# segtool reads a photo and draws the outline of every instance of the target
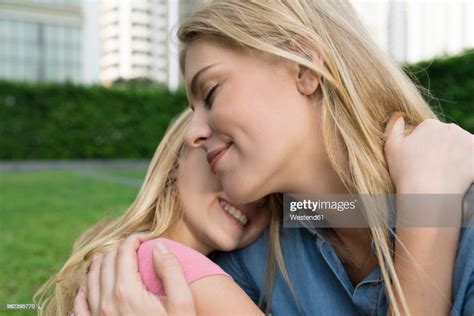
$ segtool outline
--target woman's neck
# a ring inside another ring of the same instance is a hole
[[[287,172],[283,175],[284,179],[283,182],[286,182],[290,186],[286,192],[297,194],[346,194],[349,192],[335,171],[329,160],[326,156],[321,157],[321,154],[307,155],[311,157],[290,165]],[[348,166],[343,167],[346,168],[348,173]],[[305,166],[304,170],[300,166]],[[316,162],[311,163],[312,160]]]
[[[182,219],[174,225],[167,230],[161,237],[167,238],[183,244],[201,253],[207,257],[214,249],[199,240],[189,229]]]
[[[338,228],[330,228],[330,236],[334,243],[335,249],[338,256],[341,260],[351,281],[356,284],[364,278],[377,264],[377,260],[371,250],[372,235],[369,228]],[[322,160],[326,161],[320,165],[308,170],[304,173],[298,173],[299,178],[293,178],[295,184],[290,193],[297,194],[314,195],[320,197],[326,195],[349,194],[348,190],[332,168],[328,161]]]

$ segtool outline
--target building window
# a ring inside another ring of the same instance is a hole
[[[150,37],[140,36],[132,36],[132,41],[140,41],[149,42],[149,43],[151,42],[151,38]]]
[[[143,65],[133,64],[132,67],[133,70],[150,71],[152,70],[152,67],[149,65]]]
[[[147,56],[151,57],[152,56],[151,52],[147,51],[133,50],[132,51],[132,55],[139,56]]]
[[[151,15],[151,10],[146,9],[142,8],[132,8],[132,13],[140,13],[144,14]]]
[[[80,28],[72,26],[54,25],[4,19],[0,21],[0,64],[4,65],[0,70],[0,77],[17,80],[62,80],[66,79],[79,80],[81,59],[80,54]]]
[[[132,27],[141,27],[149,29],[151,29],[151,25],[149,23],[133,22],[132,25]]]

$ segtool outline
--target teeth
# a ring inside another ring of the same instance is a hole
[[[248,221],[248,219],[241,211],[234,207],[228,204],[221,200],[219,202],[223,209],[231,215],[243,225],[245,225]]]

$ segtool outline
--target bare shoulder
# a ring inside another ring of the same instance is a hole
[[[264,315],[261,311],[242,289],[230,278],[224,275],[212,275],[195,281],[190,284],[198,315]]]

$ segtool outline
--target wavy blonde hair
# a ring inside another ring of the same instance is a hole
[[[39,315],[67,315],[72,311],[75,295],[85,277],[93,253],[111,250],[116,248],[117,244],[131,234],[139,232],[147,232],[151,238],[156,238],[168,230],[182,215],[177,189],[171,173],[178,166],[178,159],[184,143],[184,136],[191,118],[191,110],[186,110],[171,124],[156,150],[150,163],[143,183],[135,200],[125,213],[113,220],[103,220],[86,231],[74,242],[72,254],[56,274],[52,277],[35,293],[33,300],[40,307]]]
[[[180,155],[185,151],[184,138],[191,119],[191,110],[187,109],[172,122],[156,150],[150,163],[143,183],[134,201],[127,211],[114,220],[104,219],[83,233],[75,240],[70,258],[64,264],[57,273],[38,289],[33,298],[39,309],[39,315],[68,315],[72,310],[76,294],[86,276],[87,270],[90,265],[93,253],[104,252],[116,249],[118,244],[131,234],[142,232],[147,232],[150,239],[158,237],[167,232],[183,215],[175,179],[174,172],[178,167]],[[264,201],[261,211],[268,211],[270,215],[270,227],[280,227],[279,213],[281,205],[278,195],[269,195]]]
[[[389,174],[383,150],[385,125],[391,114],[397,111],[402,113],[406,122],[407,130],[411,130],[425,119],[437,117],[421,96],[417,88],[394,61],[377,48],[362,25],[352,7],[344,0],[257,0],[215,0],[208,3],[184,21],[177,32],[181,45],[180,64],[183,72],[187,49],[193,41],[203,38],[211,38],[232,46],[242,47],[261,54],[289,60],[308,68],[321,77],[321,83],[318,91],[321,95],[322,105],[321,127],[324,144],[333,168],[349,192],[363,194],[394,193],[395,189]],[[387,225],[388,207],[383,202],[377,207],[367,208],[365,213],[375,245],[377,259],[385,282],[385,288],[394,315],[410,314],[394,266],[389,236],[393,233]],[[286,274],[278,240],[278,229],[271,229],[271,248],[276,257],[269,259],[277,262],[280,269]],[[323,64],[313,59],[315,51],[322,58]],[[271,281],[268,290],[271,299]]]

